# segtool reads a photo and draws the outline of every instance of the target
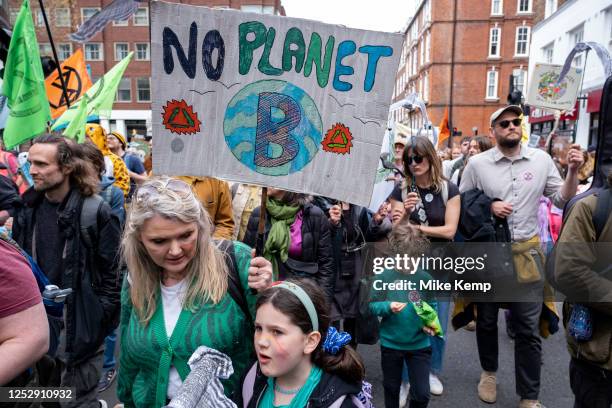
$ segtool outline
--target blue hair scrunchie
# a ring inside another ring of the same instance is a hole
[[[338,332],[336,328],[331,325],[328,329],[326,337],[323,346],[323,350],[328,353],[334,355],[338,353],[340,349],[350,342],[352,338],[350,334],[345,332]]]

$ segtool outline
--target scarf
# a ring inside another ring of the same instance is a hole
[[[300,209],[300,206],[290,206],[270,198],[267,203],[267,211],[270,216],[271,227],[266,241],[264,245],[263,256],[273,264],[273,269],[275,280],[278,276],[278,272],[277,255],[282,262],[286,262],[288,258],[288,252],[290,244],[290,227],[295,220],[296,215]]]
[[[311,394],[319,383],[322,375],[322,371],[319,367],[313,366],[309,375],[306,381],[295,396],[294,396],[289,405],[281,406],[284,408],[301,408],[306,407]],[[270,408],[281,407],[274,405],[275,387],[275,378],[268,378],[267,383],[267,387],[263,396],[257,408]]]

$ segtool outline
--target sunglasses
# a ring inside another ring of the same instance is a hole
[[[191,186],[183,181],[176,179],[169,178],[161,181],[143,185],[138,188],[135,195],[136,201],[140,203],[151,198],[160,196],[166,189],[174,193],[178,193],[184,199],[188,194],[192,194]]]
[[[423,156],[415,155],[411,156],[409,156],[407,160],[407,163],[409,166],[413,164],[413,161],[415,164],[419,164],[423,162],[424,158]]]
[[[510,123],[511,123],[516,127],[520,126],[522,122],[522,119],[518,118],[516,118],[512,120],[504,120],[497,123],[501,128],[505,129],[509,127]]]

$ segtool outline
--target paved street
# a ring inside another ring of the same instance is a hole
[[[481,371],[477,355],[475,333],[462,330],[456,332],[451,330],[448,334],[448,343],[442,380],[445,388],[443,397],[432,397],[429,408],[485,407],[518,408],[518,397],[515,393],[513,341],[506,336],[502,313],[500,313],[499,325],[500,329],[500,370],[498,374],[498,403],[491,405],[483,403],[478,399],[476,389]],[[572,394],[569,388],[568,368],[569,358],[565,345],[564,333],[558,333],[543,341],[544,359],[542,375],[541,399],[547,408],[570,408],[573,404]],[[380,367],[380,346],[366,346],[360,345],[359,350],[366,363],[368,380],[372,383],[376,407],[384,407],[382,384],[382,373]],[[108,402],[110,407],[116,403],[115,385],[100,396]]]

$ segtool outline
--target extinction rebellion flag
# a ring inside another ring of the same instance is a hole
[[[93,85],[87,72],[85,61],[84,61],[82,49],[79,49],[61,64],[61,70],[65,85],[68,102],[72,105]],[[69,108],[62,88],[62,84],[56,69],[45,80],[46,91],[51,111],[51,115],[54,120]]]

